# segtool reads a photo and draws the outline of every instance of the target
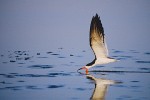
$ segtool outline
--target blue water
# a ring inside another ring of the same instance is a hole
[[[91,50],[68,49],[62,48],[57,48],[47,51],[2,51],[0,54],[0,99],[3,100],[88,100],[93,97],[96,82],[88,77],[87,75],[83,74],[77,72],[77,69],[92,61],[94,57]],[[95,67],[91,69],[89,73],[91,77],[95,77],[97,79],[110,80],[116,82],[116,84],[107,84],[106,92],[104,92],[104,96],[100,100],[116,100],[150,100],[150,58],[150,51],[143,51],[145,52],[135,50],[131,50],[121,51],[112,49],[110,52],[111,56],[121,61],[112,63]],[[102,89],[106,85],[102,84],[100,88]],[[103,95],[100,91],[98,95]]]

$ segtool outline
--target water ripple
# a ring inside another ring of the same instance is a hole
[[[54,53],[52,52],[47,52],[47,54]]]
[[[114,53],[123,53],[124,51],[115,50]]]
[[[51,73],[48,75],[53,76],[70,76],[72,74],[64,73]]]
[[[8,87],[0,88],[0,90],[8,90],[6,89],[13,90],[21,90],[22,86],[10,86]]]
[[[66,85],[50,85],[46,88],[61,88],[65,86]]]
[[[29,66],[28,68],[39,69],[46,69],[53,68],[53,65],[31,65],[33,66]]]
[[[150,55],[150,52],[146,52],[143,54]]]
[[[23,77],[54,77],[56,76],[47,75],[35,74],[21,74],[19,75],[20,74],[14,76]]]
[[[49,57],[42,56],[40,57],[36,57],[39,58],[47,58]]]
[[[138,81],[130,81],[134,83],[140,82]]]
[[[53,55],[60,55],[56,53],[52,53],[54,54],[50,54]]]
[[[23,77],[51,77],[64,76],[71,76],[71,74],[67,73],[61,73],[57,72],[59,73],[56,72],[56,73],[42,74],[17,74],[19,73],[11,74],[12,73],[8,74],[0,74],[2,76],[7,77],[5,78],[10,78]]]
[[[65,58],[67,57],[59,56],[61,57],[57,57],[60,58]]]
[[[150,63],[150,61],[135,61],[138,63]]]
[[[138,68],[141,70],[150,71],[150,68]]]
[[[87,89],[85,88],[76,88],[76,90],[81,91],[85,91]]]
[[[38,88],[37,86],[29,85],[25,87],[28,89],[41,89],[43,88]]]

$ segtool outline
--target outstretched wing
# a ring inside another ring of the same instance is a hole
[[[104,30],[99,16],[96,14],[97,15],[93,16],[91,23],[90,30],[90,45],[97,59],[98,58],[103,58],[108,56],[108,51],[107,46],[105,40],[104,34]]]

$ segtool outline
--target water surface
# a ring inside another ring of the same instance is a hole
[[[0,54],[0,98],[3,100],[25,100],[29,99],[36,100],[87,100],[92,99],[96,97],[100,100],[149,100],[150,98],[150,66],[150,52],[148,51],[127,50],[125,51],[114,50],[114,49],[110,50],[111,56],[121,61],[118,62],[99,66],[93,67],[95,68],[90,69],[89,75],[81,74],[77,72],[77,69],[83,66],[89,62],[93,59],[93,55],[91,54],[91,50],[84,50],[70,49],[70,50],[63,48],[57,48],[51,51],[2,51]]]

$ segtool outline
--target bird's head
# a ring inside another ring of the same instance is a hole
[[[89,67],[87,66],[83,66],[83,67],[78,69],[77,72],[79,72],[79,70],[85,70],[86,74],[88,74],[88,71]]]

